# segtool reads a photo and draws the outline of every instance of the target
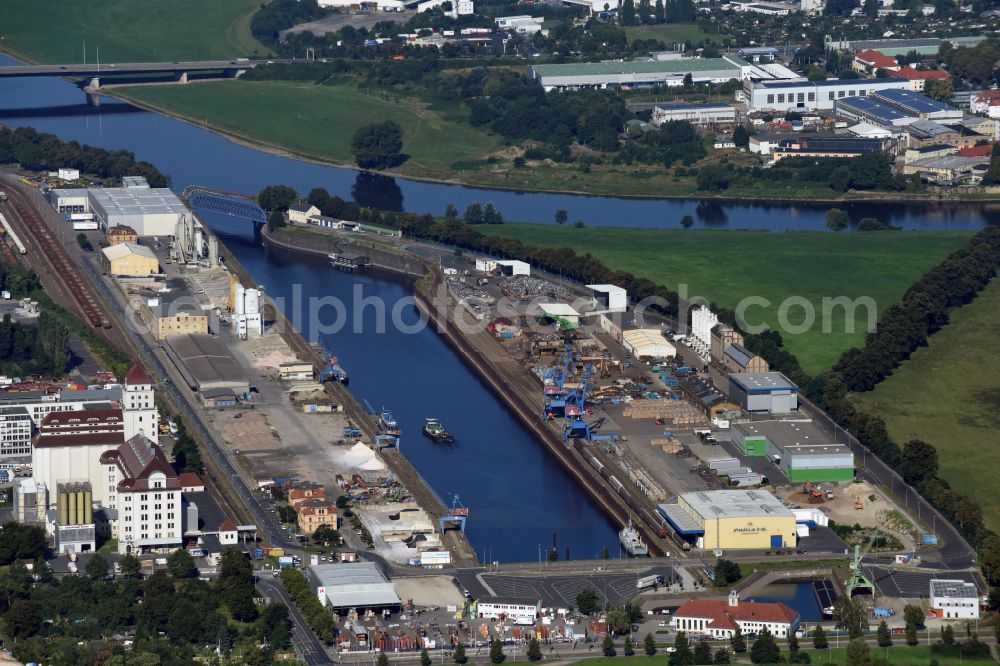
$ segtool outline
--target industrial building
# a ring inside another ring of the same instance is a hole
[[[742,344],[734,343],[725,348],[720,361],[726,372],[733,373],[767,373],[769,370],[769,364],[764,358],[748,350]]]
[[[179,219],[190,214],[178,197],[168,188],[147,188],[130,187],[116,188],[88,188],[88,209],[105,231],[115,226],[124,225],[132,227],[140,237],[159,236],[174,236]]]
[[[768,492],[760,490],[739,490],[727,489],[679,494],[676,504],[657,504],[658,511],[682,538],[694,541],[697,548],[710,549],[760,549],[792,547],[797,543],[796,520],[794,513],[782,504],[781,500]]]
[[[978,619],[980,615],[981,598],[976,587],[973,583],[964,580],[950,579],[931,579],[930,584],[930,614],[934,617],[945,619]]]
[[[712,327],[710,334],[710,358],[713,363],[722,364],[725,350],[732,345],[744,345],[744,337],[730,325],[723,323],[719,323]]]
[[[923,56],[932,56],[937,54],[941,44],[947,41],[954,46],[967,47],[972,47],[985,40],[985,36],[974,36],[952,37],[940,38],[936,37],[901,39],[885,39],[838,41],[827,41],[826,45],[827,49],[849,50],[855,53],[871,49],[876,50],[887,56],[900,56],[915,52]]]
[[[592,284],[585,287],[593,292],[592,303],[595,312],[625,312],[628,303],[627,291],[623,288],[614,285],[606,284]]]
[[[987,139],[987,137],[961,123],[954,122],[947,125],[931,120],[917,120],[906,126],[906,135],[908,146],[913,147],[921,147],[935,144],[946,143],[959,148],[973,147],[978,143]]]
[[[541,303],[537,305],[537,310],[540,314],[556,323],[560,330],[573,330],[579,328],[580,313],[570,305],[562,303]]]
[[[761,373],[729,373],[729,391],[730,399],[748,413],[766,413],[783,414],[797,411],[797,395],[798,387],[780,372],[765,372]]]
[[[706,349],[710,349],[711,345],[711,330],[719,323],[718,316],[706,305],[702,305],[691,313],[691,336],[696,340]]]
[[[528,67],[528,76],[539,81],[546,91],[584,88],[647,87],[661,85],[681,86],[686,75],[690,74],[695,83],[723,83],[733,79],[742,80],[744,72],[752,67],[749,63],[733,55],[725,55],[719,58],[681,58],[662,60],[591,63],[554,64],[532,65]]]
[[[626,330],[622,332],[622,346],[637,359],[648,358],[672,358],[676,356],[676,348],[665,338],[660,330],[655,328]]]
[[[756,421],[734,424],[731,429],[731,440],[743,455],[766,457],[781,470],[792,483],[850,481],[854,479],[854,456],[849,447],[832,441],[813,421],[806,419]]]
[[[835,101],[849,97],[863,97],[876,91],[908,88],[909,84],[905,79],[837,79],[821,81],[782,82],[768,81],[747,81],[744,85],[743,97],[751,112],[778,112],[816,110],[833,110]]]
[[[130,242],[126,242],[108,246],[102,249],[102,266],[109,275],[125,277],[145,277],[159,274],[159,266],[157,258],[150,248]]]
[[[340,613],[355,609],[361,612],[368,610],[378,611],[385,610],[398,611],[401,605],[401,601],[392,583],[385,577],[377,564],[373,562],[356,562],[354,563],[335,563],[314,565],[308,568],[307,574],[315,589],[317,596],[323,604]]]
[[[914,116],[909,115],[900,110],[879,102],[870,97],[852,97],[835,100],[834,111],[836,115],[859,122],[866,121],[883,128],[905,127],[918,119]]]
[[[502,275],[509,276],[518,276],[516,275],[531,276],[530,265],[526,262],[518,260],[496,260],[495,265],[500,271]]]
[[[130,227],[123,225],[119,225],[110,228],[107,232],[108,241],[109,245],[115,245],[123,243],[130,243],[135,244],[138,240],[138,236],[135,230]]]
[[[49,202],[59,213],[68,214],[89,212],[89,205],[88,190],[84,188],[58,188],[50,190],[47,194],[47,198]]]
[[[22,406],[5,406],[0,408],[0,458],[6,458],[16,456],[31,455],[32,421],[27,409]]]
[[[664,103],[655,105],[651,115],[651,123],[658,127],[669,121],[687,121],[697,125],[707,125],[732,124],[736,122],[736,111],[733,106],[723,103]]]
[[[181,372],[190,388],[204,395],[207,391],[223,391],[235,397],[246,395],[249,391],[249,382],[239,363],[227,348],[214,336],[203,334],[182,334],[168,337],[165,341],[164,347],[168,355]]]
[[[866,138],[847,136],[825,137],[797,137],[793,136],[779,141],[772,151],[774,161],[791,158],[811,158],[815,159],[852,158],[858,157],[869,153],[885,151],[890,147],[891,141],[886,139]]]
[[[895,108],[908,115],[914,116],[923,120],[946,121],[963,119],[963,112],[959,109],[907,88],[900,89],[890,89],[876,90],[871,92],[872,99]]]
[[[720,390],[705,375],[693,375],[681,380],[679,384],[684,395],[696,406],[718,427],[728,427],[728,421],[740,417],[741,411],[739,406],[729,401],[727,396]]]
[[[757,633],[766,628],[775,638],[786,638],[794,634],[799,627],[800,617],[798,613],[788,606],[780,602],[739,601],[739,591],[732,589],[728,599],[706,599],[702,598],[690,599],[674,612],[670,625],[674,630],[724,640],[729,640],[738,629],[744,636]]]
[[[151,331],[156,339],[161,341],[172,335],[189,334],[205,334],[209,333],[208,314],[191,296],[181,295],[175,298],[159,297],[145,299],[144,310],[149,322]]]
[[[46,508],[57,508],[55,493],[59,484],[92,480],[103,482],[95,483],[92,500],[108,507],[114,490],[104,479],[105,472],[99,460],[103,453],[124,443],[124,418],[121,409],[116,405],[95,403],[85,406],[83,410],[66,412],[53,412],[44,418],[33,441],[32,464],[33,478],[53,496],[46,499]]]
[[[981,181],[990,163],[990,157],[966,157],[958,155],[946,155],[946,156],[922,158],[904,165],[903,174],[919,174],[923,179],[944,185],[965,184],[976,184]]]
[[[261,290],[254,288],[245,288],[234,279],[231,279],[230,308],[232,316],[233,328],[238,337],[243,340],[260,337],[263,333],[263,302]]]
[[[161,447],[139,434],[101,455],[102,474],[95,482],[107,483],[115,492],[110,494],[108,507],[117,513],[113,534],[118,540],[118,554],[174,549],[182,546],[181,487],[177,473],[170,464]],[[146,507],[154,502],[153,511],[147,513]]]
[[[477,602],[476,609],[476,614],[479,618],[493,620],[512,620],[515,624],[519,620],[526,622],[530,620],[532,625],[541,613],[541,601],[527,597],[491,597]]]

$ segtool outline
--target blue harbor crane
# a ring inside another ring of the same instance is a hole
[[[447,525],[457,525],[459,530],[464,532],[469,513],[469,509],[461,504],[458,494],[453,494],[452,504],[446,515],[442,515],[439,520],[440,532],[442,535],[446,530]]]
[[[564,441],[571,439],[585,439],[589,441],[591,437],[590,426],[584,421],[586,396],[588,392],[593,366],[587,363],[583,385],[579,390],[566,397],[565,416],[567,423],[563,433]]]
[[[565,414],[566,400],[563,394],[564,385],[569,373],[573,360],[574,353],[571,345],[567,343],[566,348],[562,356],[562,370],[561,375],[557,376],[558,366],[549,371],[542,380],[545,384],[544,394],[547,401],[543,413],[543,420],[551,418],[562,418]]]

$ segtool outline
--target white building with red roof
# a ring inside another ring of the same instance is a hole
[[[788,606],[782,603],[750,601],[740,601],[738,592],[734,590],[730,594],[728,599],[710,599],[698,598],[688,600],[675,612],[670,626],[676,631],[683,631],[689,634],[704,635],[720,639],[728,639],[733,635],[738,626],[744,635],[751,633],[758,633],[765,628],[777,638],[786,638],[797,630],[800,618],[798,613]]]
[[[1000,90],[988,90],[980,93],[971,99],[970,106],[970,110],[974,113],[985,115],[994,119],[1000,119]]]
[[[901,68],[893,73],[893,77],[908,79],[910,90],[921,92],[925,89],[927,82],[933,80],[938,80],[949,79],[950,75],[946,71],[933,69],[923,70],[907,66]]]
[[[886,55],[876,50],[868,49],[860,52],[855,55],[852,65],[853,70],[861,74],[873,74],[879,69],[884,69],[889,72],[898,72],[901,68],[896,59]]]
[[[96,403],[81,410],[49,413],[42,421],[33,441],[32,462],[33,478],[47,489],[49,495],[47,501],[49,508],[57,508],[56,490],[60,484],[92,482],[93,502],[106,507],[115,491],[114,485],[106,480],[100,458],[105,451],[119,446],[125,442],[123,412],[117,405],[112,406],[107,403]]]
[[[112,535],[118,539],[118,550],[120,554],[153,550],[167,550],[180,547],[183,542],[181,506],[182,500],[182,487],[177,473],[170,465],[163,451],[158,445],[139,434],[114,449],[106,451],[100,458],[107,484],[115,489],[108,506],[117,510],[118,520],[113,524]]]
[[[153,442],[158,443],[159,414],[155,404],[155,397],[152,378],[137,364],[131,367],[126,374],[122,391],[122,406],[125,419],[125,427],[126,439],[140,432]]]

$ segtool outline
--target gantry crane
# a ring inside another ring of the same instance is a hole
[[[566,399],[565,416],[567,423],[563,435],[564,441],[570,439],[590,439],[590,428],[584,420],[586,398],[589,388],[593,365],[587,364],[583,384],[580,390],[572,393]]]
[[[574,352],[571,344],[567,343],[562,358],[562,373],[557,378],[558,367],[549,371],[543,380],[545,384],[544,391],[546,402],[542,416],[544,420],[554,418],[562,418],[565,414],[566,401],[563,395],[565,383],[572,365]]]

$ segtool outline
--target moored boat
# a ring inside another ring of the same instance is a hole
[[[627,526],[619,532],[620,543],[628,553],[634,556],[643,556],[648,555],[648,547],[642,540],[637,529],[634,527],[630,518]]]
[[[384,434],[388,435],[399,436],[402,434],[397,421],[391,412],[384,408],[376,417],[377,424]]]
[[[454,436],[444,428],[444,427],[437,418],[426,418],[423,433],[432,440],[438,443],[451,443],[455,441]]]

